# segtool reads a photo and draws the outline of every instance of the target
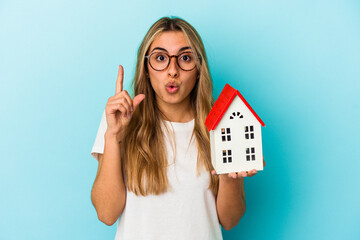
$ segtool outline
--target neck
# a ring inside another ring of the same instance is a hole
[[[165,120],[173,122],[187,122],[191,121],[194,117],[194,114],[191,106],[190,99],[187,99],[180,103],[174,104],[170,104],[162,102],[160,105],[158,101],[160,111],[163,113],[164,117]]]

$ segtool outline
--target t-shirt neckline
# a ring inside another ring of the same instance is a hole
[[[193,128],[194,124],[194,119],[195,121],[194,117],[193,119],[187,122],[173,122],[165,120],[163,120],[165,124],[169,125],[167,126],[172,126],[174,129],[179,130],[184,130],[188,128]]]

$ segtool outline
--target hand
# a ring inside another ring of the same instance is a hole
[[[220,174],[219,178],[226,178],[224,177],[235,179],[239,179],[247,177],[252,177],[256,175],[257,174],[257,170],[253,169],[249,171],[233,172],[226,174]],[[212,175],[216,175],[216,171],[214,170],[212,170],[211,173]],[[263,166],[265,167],[266,164],[264,160],[264,155],[263,157]]]
[[[124,73],[123,68],[120,64],[119,68],[118,75],[116,83],[116,90],[115,95],[109,98],[105,109],[107,124],[107,133],[117,136],[118,139],[121,140],[125,129],[129,122],[133,113],[137,107],[143,100],[146,96],[144,94],[140,94],[136,96],[132,100],[131,98],[126,90],[123,91],[123,77]]]

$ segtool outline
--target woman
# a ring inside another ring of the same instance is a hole
[[[133,82],[135,97],[132,99],[127,92],[123,90],[123,69],[120,65],[116,87],[116,93],[108,100],[92,153],[99,161],[99,165],[91,196],[99,219],[107,225],[113,225],[119,217],[116,239],[222,239],[220,224],[227,230],[236,226],[245,211],[245,199],[243,177],[256,175],[256,171],[223,174],[218,176],[211,165],[209,135],[204,123],[213,103],[211,79],[204,47],[201,38],[193,27],[182,19],[164,17],[153,24],[142,41],[138,51],[136,70]]]

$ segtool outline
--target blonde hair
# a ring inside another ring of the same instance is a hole
[[[161,127],[162,115],[156,102],[155,94],[147,75],[147,71],[146,56],[151,44],[160,33],[168,31],[179,31],[183,32],[195,54],[197,61],[196,65],[199,75],[196,84],[190,94],[191,104],[195,117],[193,134],[196,140],[198,152],[197,161],[197,174],[199,174],[199,168],[204,167],[208,171],[210,179],[209,187],[216,196],[218,189],[218,177],[211,174],[213,168],[211,163],[209,134],[205,126],[205,119],[210,111],[214,101],[212,94],[212,82],[208,66],[204,45],[197,31],[187,22],[179,18],[174,18],[164,17],[155,22],[150,28],[144,38],[138,50],[135,74],[132,84],[134,88],[134,96],[141,94],[145,94],[145,98],[141,103],[133,114],[132,118],[126,130],[123,141],[123,147],[124,153],[123,164],[126,175],[126,187],[137,195],[160,194],[166,192],[169,187],[167,176],[167,170],[168,162],[165,150],[165,146],[162,128]]]

